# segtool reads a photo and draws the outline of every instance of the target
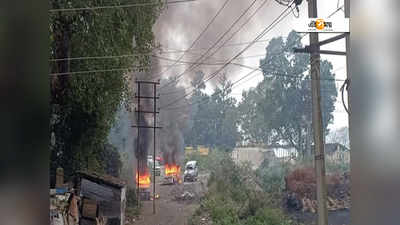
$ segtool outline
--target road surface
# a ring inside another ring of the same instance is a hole
[[[156,213],[153,214],[153,201],[143,201],[141,211],[139,217],[134,220],[136,221],[129,221],[125,224],[134,225],[187,225],[190,218],[198,207],[200,197],[206,192],[206,187],[207,175],[203,175],[199,175],[198,181],[194,182],[186,182],[181,184],[171,185],[162,185],[161,183],[162,177],[157,177],[156,182],[156,192],[160,197],[155,201],[156,209]],[[185,199],[181,198],[185,197]]]

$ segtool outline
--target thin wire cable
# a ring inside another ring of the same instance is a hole
[[[350,82],[351,81],[347,78],[343,84],[340,89],[341,93],[342,103],[344,108],[346,112],[350,115],[350,112],[348,108],[345,103],[344,96],[344,90],[345,88],[347,92],[349,87]]]
[[[255,78],[256,76],[254,75],[258,75],[261,73],[252,74],[256,71],[253,71],[247,74],[243,77],[236,81],[232,83],[232,85],[230,89],[232,90]],[[180,106],[174,107],[170,107],[162,109],[164,110],[175,110],[184,108],[197,104],[197,105],[201,105],[205,103],[208,98],[191,103],[186,103],[187,105]],[[327,79],[318,79],[321,80],[332,81],[339,82],[343,82],[346,80]],[[279,74],[275,74],[270,76],[271,77],[275,76],[288,77],[288,76],[284,74],[278,75]],[[252,75],[249,79],[241,83],[238,83],[250,75]],[[236,93],[236,95],[241,95],[240,93]],[[232,93],[228,94],[231,95],[235,95]],[[312,80],[310,79],[303,79],[306,80]],[[289,76],[292,78],[293,78],[293,76]],[[301,77],[296,77],[299,78],[303,78]]]
[[[186,51],[192,49],[195,45],[214,22],[228,3],[231,0],[226,0],[214,16],[209,22],[203,30],[192,43],[188,49],[181,55],[177,61],[179,61],[183,59],[183,58],[186,54]],[[168,68],[160,73],[156,75],[158,77],[167,72],[172,68],[174,67],[172,66]],[[175,62],[177,63],[179,62]]]
[[[274,0],[279,4],[285,6],[289,6],[292,1],[290,0]]]
[[[178,62],[184,64],[196,64],[196,62],[192,61],[179,61],[176,59],[154,55],[152,56],[161,60],[176,62]],[[266,55],[264,54],[258,54],[254,55],[250,55],[236,58],[238,59],[236,60],[242,59],[258,57],[262,57]],[[215,62],[218,63],[225,62],[229,59],[215,59],[214,63]],[[206,62],[205,64],[207,64]]]
[[[230,63],[230,64],[243,67],[249,69],[263,71],[259,68],[257,68],[241,64],[237,63]],[[181,91],[170,91],[172,92],[167,92],[161,93],[164,95],[169,95],[174,94],[179,92]],[[327,79],[328,80],[333,80],[337,82],[341,82],[345,80],[337,79]],[[308,34],[303,34],[305,35],[300,36],[299,41],[300,41]],[[278,55],[279,55],[283,53],[284,52],[279,52],[274,54],[271,56]],[[299,78],[298,76],[285,75],[288,77]],[[193,87],[186,87],[188,88],[183,88],[186,90],[187,90]],[[337,69],[333,71],[333,73],[339,70],[340,69]],[[263,66],[266,62],[265,63],[260,65],[260,67]],[[259,56],[265,56],[265,54],[263,54]],[[251,73],[247,75],[251,75],[252,72],[249,72]],[[239,57],[242,58],[247,58],[245,57]],[[281,75],[276,75],[279,76],[283,76]],[[325,79],[321,79],[321,80],[325,80]],[[237,59],[239,59],[238,57]],[[245,76],[247,76],[246,74]]]
[[[281,21],[289,15],[287,12],[290,7],[287,7],[277,18],[273,20],[271,24],[266,27],[253,41],[237,54],[223,66],[209,77],[205,80],[203,82],[205,83],[212,79],[216,76],[218,75],[218,73],[231,63],[234,59],[238,57],[255,43],[255,41],[259,40],[260,39],[271,30]],[[194,92],[194,90],[186,94],[182,97],[175,100],[165,105],[160,107],[161,108],[165,108],[173,104],[181,99],[186,97]]]
[[[159,2],[154,2],[152,3],[144,3],[128,4],[124,5],[104,6],[85,7],[77,8],[68,8],[54,9],[50,9],[49,12],[51,13],[60,12],[64,12],[83,11],[93,10],[110,9],[129,8],[135,7],[139,7],[157,5],[161,3]],[[176,0],[174,1],[166,1],[164,4],[168,5],[180,3],[189,2],[193,2],[198,0]]]
[[[65,58],[49,59],[50,62],[66,61],[83,60],[107,59],[119,58],[130,57],[146,55],[154,55],[154,53],[148,52],[150,53],[145,53],[118,55],[114,56],[112,55],[105,56],[101,56],[73,57]],[[185,53],[189,53],[193,52],[208,49],[206,48],[196,48],[189,50],[169,49],[166,51],[161,51],[160,55],[165,54],[174,54],[183,52]],[[225,47],[238,46],[249,44],[251,42],[238,42],[240,43],[235,43],[218,46],[223,48]],[[257,41],[257,43],[268,42],[271,40],[269,39],[264,39],[266,40],[261,40]]]
[[[334,12],[330,14],[327,18],[330,18],[331,17],[341,10],[343,10],[344,6],[343,4],[342,6],[338,7]]]
[[[61,76],[77,74],[97,73],[108,72],[123,71],[127,71],[132,70],[132,67],[128,67],[130,68],[117,68],[113,69],[97,70],[82,71],[70,72],[54,73],[48,74],[51,76]]]
[[[222,45],[222,46],[226,44],[228,42],[244,27],[258,12],[264,5],[270,1],[268,0],[264,0],[264,1],[250,16],[244,23],[242,23],[240,27],[233,33],[231,35],[227,40],[226,39]],[[210,54],[205,60],[206,60],[211,57],[222,48],[220,47],[218,47],[215,51]],[[174,82],[179,82],[179,78]],[[200,65],[196,65],[195,67],[196,68]],[[249,44],[252,43],[251,41]],[[194,68],[193,69],[190,70],[193,70]]]
[[[255,40],[259,37],[257,35],[257,38],[252,41],[254,42],[249,43],[249,45],[243,50],[247,50],[249,47],[250,46],[255,43],[254,40]],[[218,74],[218,72],[222,69],[220,68],[221,69],[211,74],[211,79]],[[289,7],[280,15],[279,16],[277,19],[279,19],[285,12],[286,11],[290,8]],[[166,95],[175,93],[177,92],[171,92],[167,93],[164,93],[164,95]],[[276,22],[276,18],[270,25],[270,26]],[[192,87],[187,87],[189,88],[185,88],[186,90]],[[264,28],[264,31],[260,33],[262,34],[265,30]],[[202,82],[207,82],[208,80],[204,81]],[[226,67],[226,65],[222,66],[225,67]],[[285,16],[286,17],[288,14],[285,15]],[[194,90],[196,88],[195,86]],[[194,91],[193,89],[192,92]],[[189,93],[190,95],[190,92]]]
[[[203,62],[209,58],[217,52],[218,51],[215,51],[210,55],[207,57],[202,61],[201,60],[224,38],[233,28],[241,19],[253,6],[257,1],[258,0],[254,0],[242,13],[231,25],[225,33],[218,38],[216,42],[204,53],[203,53],[201,57],[200,57],[195,61],[199,62]],[[173,83],[178,82],[181,77],[188,72],[198,67],[198,65],[196,65],[189,67],[190,68],[184,70],[184,72],[183,72],[177,76],[175,80],[173,80],[162,86],[161,85],[159,90],[161,90],[165,87],[168,86]],[[235,32],[230,38],[229,40],[236,34]],[[267,1],[269,0],[264,0],[264,4]],[[156,77],[155,77],[151,79],[158,78]]]
[[[119,71],[139,69],[145,69],[149,67],[143,66],[135,66],[133,67],[120,68],[106,69],[97,70],[79,71],[68,72],[58,73],[51,73],[48,75],[52,76],[56,76],[69,75],[78,74],[97,73],[110,72]],[[180,64],[160,65],[159,67],[181,66],[183,66],[189,64],[195,64],[195,62],[183,61],[178,61],[182,64]],[[219,66],[224,64],[225,62],[220,61],[222,62],[208,63],[201,63],[201,65],[206,66]],[[246,68],[252,68],[248,66],[243,64],[235,63],[230,63],[233,65],[240,66]],[[158,58],[169,61],[177,61],[175,60],[157,56],[157,58]],[[256,55],[252,56],[242,57],[243,58],[257,57],[264,56],[262,55]]]

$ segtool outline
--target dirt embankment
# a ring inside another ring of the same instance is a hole
[[[286,192],[284,200],[284,208],[298,221],[307,224],[315,224],[317,216],[316,185],[316,178],[314,168],[299,168],[288,174],[285,178],[286,188]],[[328,220],[330,225],[345,225],[350,223],[350,177],[348,173],[342,174],[330,174],[326,176],[327,192],[327,198]]]

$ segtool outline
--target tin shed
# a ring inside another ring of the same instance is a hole
[[[80,225],[96,225],[96,220],[103,219],[105,224],[110,225],[124,225],[124,220],[126,201],[126,182],[120,179],[107,175],[90,172],[91,173],[80,171],[76,173],[74,183],[75,188],[81,200],[79,205],[80,209]]]

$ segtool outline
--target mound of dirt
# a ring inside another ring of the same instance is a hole
[[[181,202],[190,203],[194,201],[199,201],[203,197],[206,192],[206,188],[205,184],[201,181],[197,182],[186,182],[182,184],[176,185],[171,189],[170,195],[173,196],[173,200]]]
[[[314,168],[299,168],[288,174],[285,178],[286,188],[285,205],[288,210],[301,210],[304,212],[308,211],[314,213],[316,212],[316,178]],[[342,174],[330,174],[326,176],[327,192],[328,197],[327,208],[332,211],[342,209],[350,209],[350,177],[348,173]]]

